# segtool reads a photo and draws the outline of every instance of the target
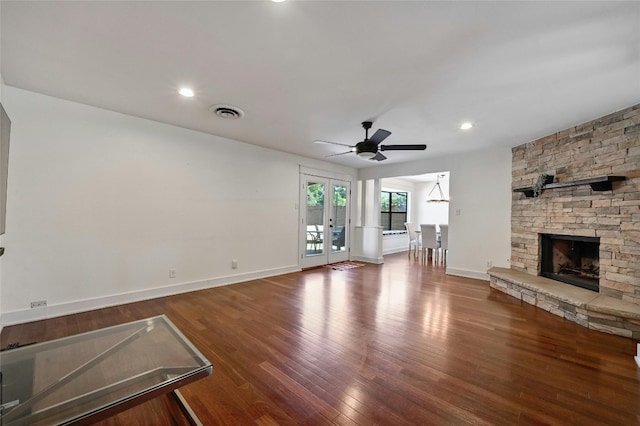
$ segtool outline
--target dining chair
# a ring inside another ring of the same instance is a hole
[[[440,231],[440,248],[442,249],[443,255],[443,263],[446,265],[447,256],[448,252],[448,224],[441,224],[439,225]]]
[[[416,249],[415,250],[414,257],[417,258],[417,254],[419,250],[419,241],[411,223],[409,222],[405,222],[404,224],[406,229],[409,236],[409,254],[408,252],[409,257],[411,256],[412,248],[412,247]]]
[[[322,251],[322,242],[323,244],[322,232],[318,225],[308,225],[307,228],[307,254],[312,253],[318,253],[318,246],[320,246]],[[312,246],[312,250],[310,251],[308,246]]]
[[[437,261],[437,252],[439,245],[437,237],[436,226],[435,224],[420,224],[421,231],[421,235],[422,259],[426,260],[427,257],[432,257]],[[428,256],[428,252],[432,253]]]

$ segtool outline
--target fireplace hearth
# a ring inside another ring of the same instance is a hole
[[[600,239],[596,237],[588,237],[552,234],[540,234],[541,256],[541,266],[540,275],[562,282],[598,292],[599,288],[599,249]]]

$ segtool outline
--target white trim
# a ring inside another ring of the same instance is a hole
[[[361,256],[351,256],[351,260],[365,262],[375,264],[383,264],[384,262],[384,258],[382,257],[377,258],[373,258]]]
[[[459,276],[469,278],[477,279],[485,281],[490,281],[489,275],[485,272],[475,271],[463,269],[454,268],[446,267],[446,274],[449,275]]]
[[[70,302],[57,305],[50,305],[44,308],[28,309],[10,312],[3,312],[1,316],[1,324],[5,326],[46,319],[93,310],[113,306],[201,290],[264,278],[301,271],[299,265],[291,266],[223,277],[206,280],[182,283],[174,285],[143,290]]]
[[[355,176],[352,175],[325,170],[312,168],[307,166],[299,165],[299,173],[313,176],[348,181],[353,184],[354,179],[355,181]]]
[[[389,249],[383,250],[383,255],[388,255],[397,253],[406,252],[408,251],[406,245],[406,244],[402,247]]]

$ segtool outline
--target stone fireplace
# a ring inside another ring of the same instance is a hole
[[[599,288],[599,248],[600,242],[598,237],[586,237],[551,234],[540,234],[541,242],[541,266],[540,275],[549,278],[572,285],[598,292]]]
[[[640,104],[512,148],[512,173],[511,268],[493,268],[489,273],[493,287],[554,313],[593,329],[640,339]],[[552,180],[545,180],[545,175],[553,175]]]

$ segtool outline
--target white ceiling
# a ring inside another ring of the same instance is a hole
[[[338,146],[314,144],[317,139],[353,144],[363,139],[362,120],[374,120],[373,131],[381,127],[392,132],[386,144],[427,143],[428,149],[422,152],[387,152],[388,160],[382,163],[360,159],[353,154],[327,158],[333,162],[358,168],[421,159],[497,146],[514,146],[640,102],[640,2],[551,2],[289,1],[280,4],[268,1],[58,2],[1,1],[1,72],[8,85],[292,153],[321,159],[344,150]],[[237,104],[247,115],[239,120],[223,120],[209,112],[210,104]],[[175,93],[181,85],[191,86],[197,94],[190,100]],[[458,128],[463,121],[472,121],[476,127],[466,132]]]

